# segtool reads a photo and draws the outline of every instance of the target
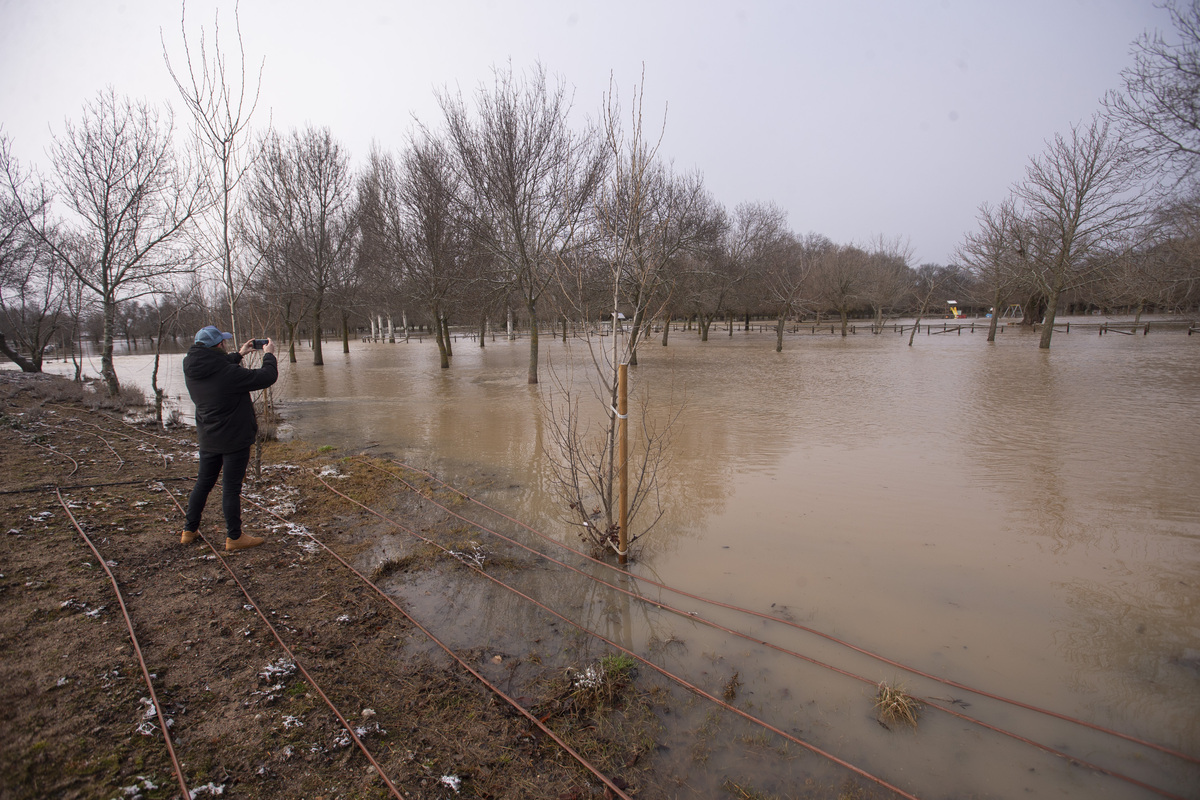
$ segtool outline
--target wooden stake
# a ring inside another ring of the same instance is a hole
[[[623,363],[618,365],[618,399],[617,412],[619,475],[619,514],[618,551],[619,563],[623,565],[627,563],[628,540],[628,478],[627,417],[627,386],[628,364]]]

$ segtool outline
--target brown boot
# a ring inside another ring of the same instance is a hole
[[[243,533],[236,539],[226,538],[225,551],[233,551],[255,547],[263,544],[265,539],[248,535]]]
[[[181,535],[181,544],[187,545],[193,543],[199,535],[199,531],[189,531],[185,529]]]

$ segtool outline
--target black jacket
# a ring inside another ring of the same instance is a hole
[[[264,354],[262,366],[256,370],[240,367],[241,355],[194,343],[184,358],[183,367],[186,385],[194,405],[199,450],[212,453],[232,453],[249,447],[255,440],[257,424],[250,392],[267,388],[276,382],[278,375],[276,357],[272,354]]]

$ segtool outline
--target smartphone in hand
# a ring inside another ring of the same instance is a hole
[[[254,339],[252,342],[252,348],[256,350],[261,350],[267,344],[269,340],[264,338],[265,339]]]

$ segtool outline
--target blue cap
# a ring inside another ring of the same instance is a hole
[[[195,343],[210,347],[215,346],[226,340],[234,338],[232,334],[220,331],[217,327],[211,325],[205,327],[198,331],[195,337]]]

